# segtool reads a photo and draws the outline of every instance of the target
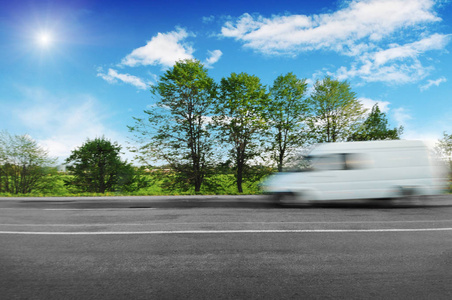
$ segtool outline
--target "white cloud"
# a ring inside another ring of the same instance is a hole
[[[192,59],[194,50],[190,45],[183,42],[186,38],[194,35],[183,29],[179,28],[175,31],[164,33],[159,33],[155,36],[144,46],[134,50],[121,61],[121,65],[133,67],[143,65],[145,66],[150,65],[161,65],[165,67],[172,67],[176,61],[184,59]]]
[[[215,20],[215,16],[211,15],[207,17],[205,15],[202,19],[203,23],[208,24],[214,21]]]
[[[382,65],[392,60],[401,60],[406,58],[410,58],[414,59],[418,57],[420,53],[423,53],[430,50],[439,50],[444,48],[450,39],[448,35],[437,34],[433,34],[433,35],[416,42],[406,44],[401,46],[399,45],[391,45],[389,49],[379,51],[374,54],[374,62],[376,66]]]
[[[215,50],[213,51],[208,51],[208,54],[209,56],[204,63],[204,64],[206,67],[210,67],[220,59],[223,53],[219,50]]]
[[[86,94],[82,94],[67,96],[65,95],[61,96],[52,94],[43,89],[22,87],[24,98],[22,102],[11,108],[11,112],[13,120],[21,125],[22,129],[36,140],[45,148],[48,149],[49,153],[52,157],[60,157],[60,162],[70,155],[71,151],[85,142],[87,138],[93,138],[102,136],[122,144],[125,140],[119,133],[109,128],[105,123],[111,114],[107,111],[105,111],[97,99],[90,95]]]
[[[402,107],[398,108],[393,110],[393,116],[396,122],[397,122],[397,126],[402,126],[406,127],[407,123],[407,121],[412,119],[412,117],[406,109]]]
[[[441,83],[446,82],[447,82],[447,79],[444,77],[442,77],[436,80],[428,80],[427,84],[424,85],[419,88],[421,89],[419,90],[424,91],[428,89],[433,86],[439,86]]]
[[[318,50],[330,51],[355,58],[350,67],[341,67],[333,74],[342,80],[357,77],[369,82],[380,81],[393,84],[419,81],[427,76],[431,68],[422,65],[419,59],[421,55],[428,51],[444,49],[450,39],[450,35],[440,34],[431,34],[428,30],[428,25],[442,20],[435,13],[436,0],[353,0],[346,3],[344,7],[335,12],[315,15],[296,15],[274,16],[268,18],[258,15],[245,14],[234,21],[226,22],[221,30],[221,35],[242,42],[244,46],[267,55],[290,55],[295,56],[303,52]],[[394,44],[394,38],[404,41],[402,45]]]
[[[361,78],[368,82],[374,82],[378,81],[393,84],[415,82],[425,78],[429,73],[432,67],[424,67],[418,58],[425,52],[432,50],[439,50],[444,48],[450,40],[450,35],[434,34],[418,41],[401,45],[391,44],[388,49],[371,52],[362,54],[357,61],[354,62],[350,68],[342,67],[338,69],[334,75],[341,80],[357,77]]]
[[[283,53],[289,53],[319,49],[333,50],[346,54],[353,54],[357,48],[367,48],[361,41],[372,41],[377,42],[397,31],[404,28],[427,23],[440,21],[433,11],[434,0],[379,0],[357,1],[350,1],[349,6],[333,13],[308,16],[304,15],[275,16],[268,18],[246,14],[242,15],[235,23],[231,22],[225,23],[221,30],[221,34],[226,37],[231,37],[243,42],[245,46],[266,54]]]
[[[140,89],[145,89],[149,86],[141,79],[133,75],[127,74],[121,74],[119,73],[115,70],[110,68],[107,74],[103,73],[102,69],[99,69],[98,72],[97,76],[102,78],[108,82],[110,83],[114,83],[118,80],[122,81],[122,82],[130,84]]]
[[[390,48],[385,50],[379,51],[374,54],[374,62],[376,66],[382,65],[389,61],[394,60],[398,60],[406,58],[415,58],[420,54],[418,53],[423,53],[429,50],[439,50],[444,48],[449,40],[449,36],[441,34],[433,34],[433,35],[416,42],[406,44],[401,46],[399,45],[390,45]]]
[[[348,70],[346,67],[342,67],[337,70],[335,74],[330,74],[335,76],[340,80],[345,80],[356,77],[360,78],[367,82],[384,82],[390,84],[401,84],[419,81],[424,78],[429,74],[431,67],[425,67],[417,60],[413,61],[410,63],[394,63],[387,65],[375,65],[375,63],[369,60],[365,60],[364,62],[355,62]]]
[[[370,112],[374,105],[377,104],[381,112],[386,113],[389,111],[389,106],[391,103],[387,101],[373,100],[369,98],[362,97],[362,98],[357,99],[364,105],[362,106],[370,111],[368,112]]]

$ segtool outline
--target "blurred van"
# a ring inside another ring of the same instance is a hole
[[[441,194],[445,188],[447,172],[444,166],[430,154],[429,150],[422,141],[400,140],[385,141],[348,142],[319,144],[306,156],[303,162],[305,167],[301,170],[292,172],[278,173],[269,177],[261,186],[266,193],[273,195],[275,200],[282,203],[308,203],[318,201],[327,201],[365,199],[389,199]]]

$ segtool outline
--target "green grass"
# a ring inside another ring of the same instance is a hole
[[[0,197],[84,197],[107,196],[159,196],[172,195],[176,196],[181,195],[244,195],[260,194],[259,185],[260,181],[256,182],[244,182],[243,187],[243,193],[238,193],[233,174],[220,174],[214,175],[206,179],[201,191],[196,193],[192,187],[186,189],[178,188],[166,188],[166,186],[174,186],[170,181],[175,179],[169,175],[161,174],[156,175],[152,174],[141,176],[148,176],[149,186],[132,192],[121,191],[101,193],[96,193],[80,192],[76,191],[75,187],[65,185],[65,179],[69,178],[71,175],[60,174],[56,175],[46,176],[37,189],[31,193],[23,194],[0,193]]]

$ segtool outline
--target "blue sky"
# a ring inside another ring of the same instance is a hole
[[[264,84],[270,85],[278,75],[292,72],[312,84],[327,75],[349,82],[360,100],[367,108],[378,102],[387,115],[392,127],[404,125],[404,139],[422,139],[432,144],[446,131],[452,134],[452,2],[443,0],[288,1],[151,1],[2,1],[0,16],[0,129],[13,134],[28,134],[49,150],[51,155],[64,159],[87,139],[103,135],[125,146],[130,137],[126,125],[133,125],[133,117],[143,116],[143,110],[155,102],[148,88],[176,61],[185,58],[200,59],[209,69],[209,73],[217,82],[233,73],[245,72],[259,76]]]

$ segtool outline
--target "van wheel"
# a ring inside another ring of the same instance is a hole
[[[399,196],[392,200],[393,204],[397,205],[398,206],[410,206],[418,204],[419,200],[419,196],[417,192],[415,187],[408,186],[406,187],[399,187]]]
[[[279,193],[275,195],[275,203],[278,205],[283,206],[287,205],[294,204],[295,200],[295,195],[292,193]]]

